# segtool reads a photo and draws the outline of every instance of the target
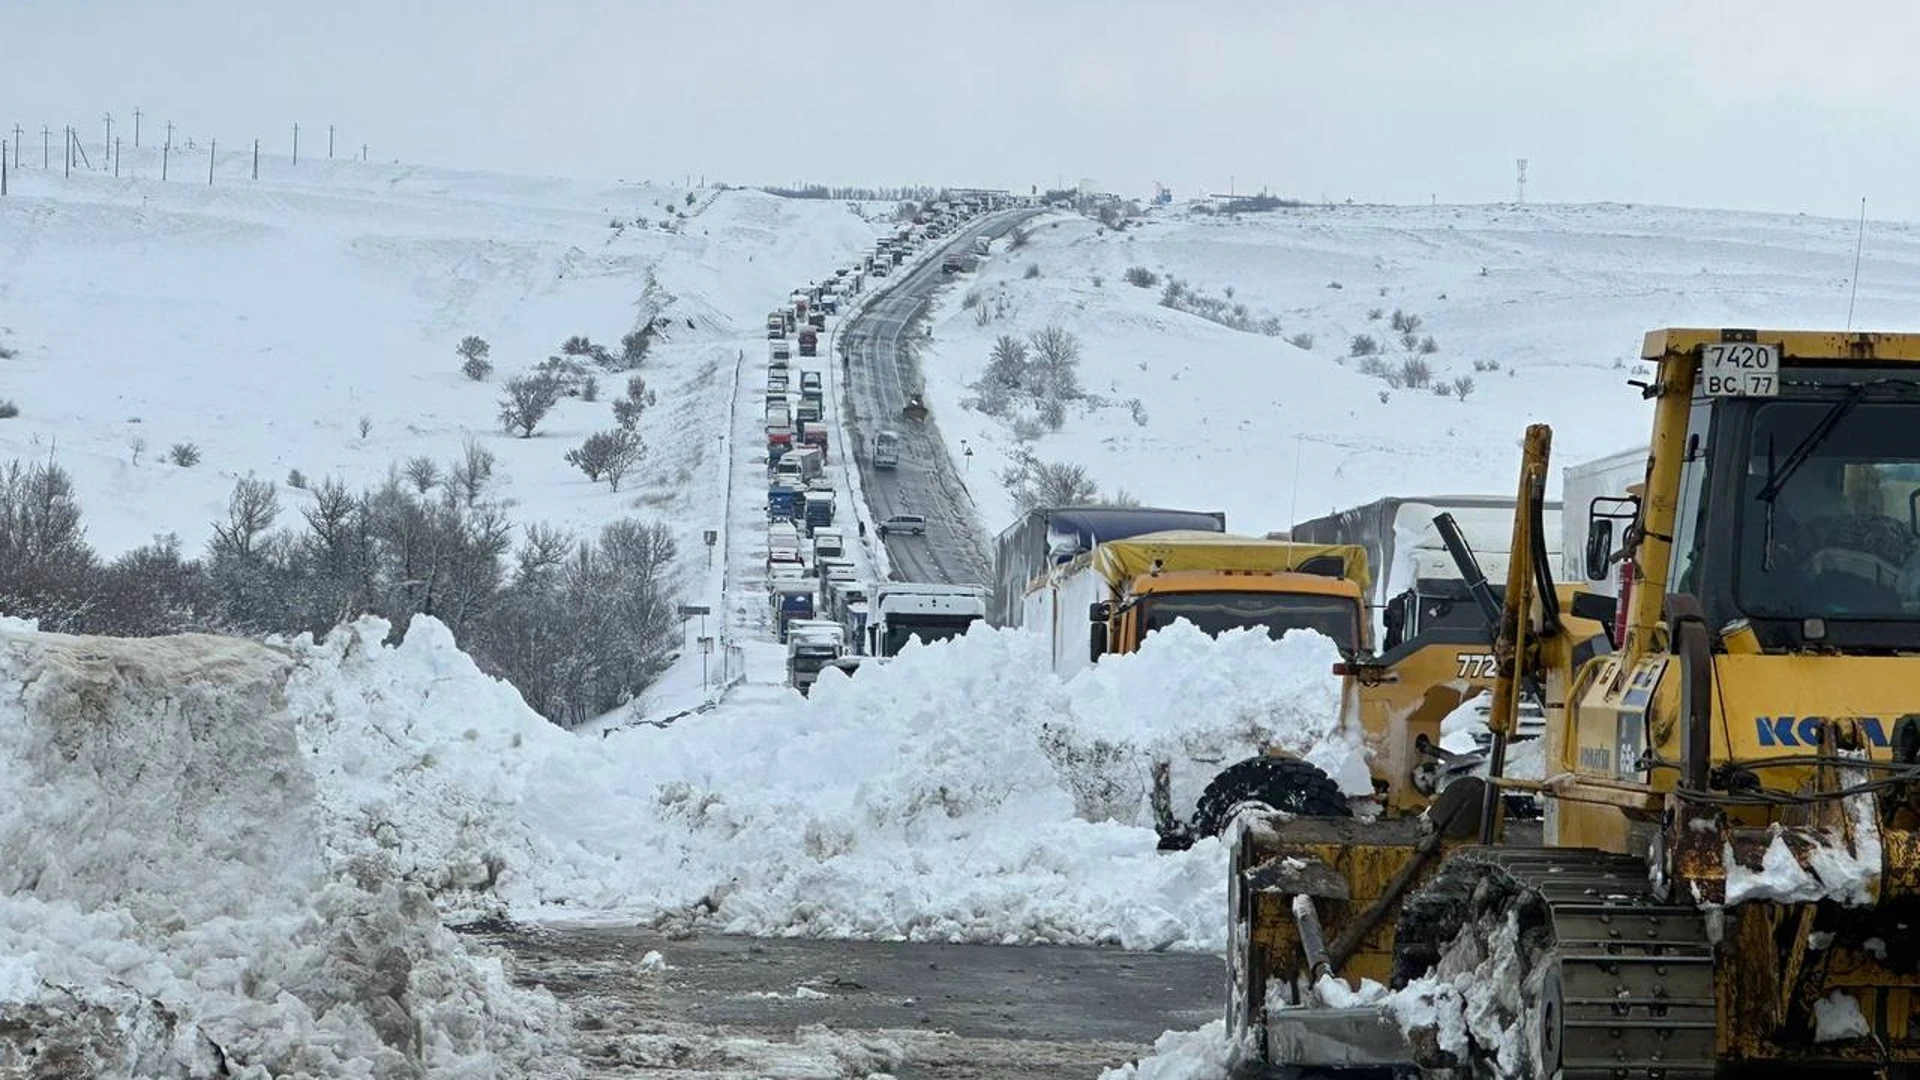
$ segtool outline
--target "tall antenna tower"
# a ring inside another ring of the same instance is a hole
[[[1525,201],[1526,171],[1528,162],[1525,158],[1516,159],[1516,199],[1517,203],[1524,205]]]

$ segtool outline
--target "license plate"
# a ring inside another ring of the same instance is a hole
[[[1704,393],[1711,397],[1777,396],[1779,392],[1779,358],[1777,345],[1744,342],[1711,344],[1704,347],[1702,375]]]

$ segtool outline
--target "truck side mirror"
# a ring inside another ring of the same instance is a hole
[[[1097,601],[1090,604],[1089,613],[1089,618],[1092,623],[1099,624],[1104,626],[1110,617],[1110,603],[1106,601]]]
[[[1585,570],[1587,578],[1592,581],[1605,580],[1612,550],[1612,521],[1606,519],[1594,518],[1590,519],[1585,556]]]
[[[1613,521],[1629,522],[1629,537],[1631,523],[1639,517],[1640,499],[1632,495],[1624,497],[1600,496],[1590,500],[1584,571],[1588,579],[1594,581],[1604,580],[1612,560],[1613,544]]]

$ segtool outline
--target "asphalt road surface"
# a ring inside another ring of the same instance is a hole
[[[981,535],[968,496],[933,415],[917,422],[901,416],[908,392],[922,386],[908,342],[908,330],[925,309],[934,291],[952,280],[941,270],[945,251],[971,254],[976,236],[1001,236],[1038,211],[1016,210],[987,215],[960,229],[920,264],[899,278],[878,279],[872,284],[885,291],[837,330],[835,349],[844,358],[841,369],[848,407],[842,410],[844,444],[853,449],[874,522],[898,513],[922,514],[928,521],[925,535],[888,536],[885,541],[895,580],[943,583],[987,584],[990,571],[987,537]],[[867,443],[875,431],[893,429],[901,436],[898,468],[874,470]]]
[[[568,1005],[574,1019],[576,1048],[592,1077],[646,1077],[655,1080],[734,1080],[889,1075],[900,1080],[1053,1080],[1097,1077],[1103,1069],[1137,1058],[1166,1030],[1192,1030],[1219,1017],[1224,1007],[1224,966],[1218,957],[1203,954],[1129,952],[1116,949],[855,942],[710,936],[673,939],[629,929],[521,929],[479,934],[513,953],[512,976],[522,985],[542,985]],[[647,971],[641,959],[656,949],[669,967]]]

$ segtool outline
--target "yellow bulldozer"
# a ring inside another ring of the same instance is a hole
[[[1583,657],[1537,541],[1552,433],[1542,425],[1526,431],[1513,542],[1495,646],[1490,775],[1452,784],[1419,813],[1369,822],[1251,809],[1232,819],[1228,1024],[1247,1052],[1246,1073],[1294,1076],[1640,1078],[1818,1075],[1909,1076],[1920,1062],[1920,576],[1920,334],[1709,329],[1664,329],[1647,334],[1641,355],[1655,371],[1639,388],[1654,407],[1645,478],[1632,499],[1564,509],[1593,515],[1585,572],[1598,581],[1622,558],[1630,568],[1618,649]],[[1546,776],[1525,782],[1501,775],[1522,685],[1544,693]],[[1545,803],[1540,822],[1510,820],[1505,797],[1525,790]]]

